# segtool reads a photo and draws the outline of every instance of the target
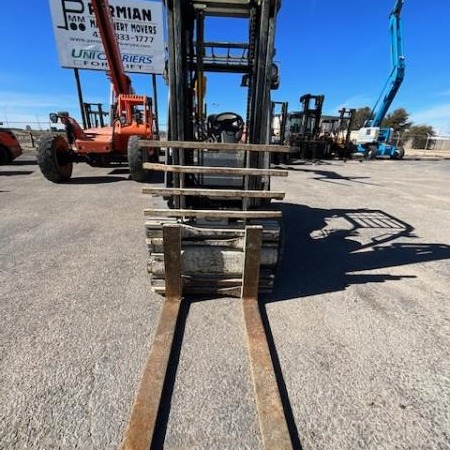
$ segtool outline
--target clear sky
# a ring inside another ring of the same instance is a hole
[[[273,100],[289,101],[289,110],[299,109],[299,97],[304,93],[325,94],[324,114],[337,114],[338,108],[372,106],[382,89],[390,70],[388,15],[394,5],[394,0],[283,0],[277,23],[276,59],[281,69],[281,88],[272,94]],[[79,117],[73,70],[60,68],[53,31],[48,0],[2,0],[2,38],[0,42],[2,61],[0,68],[0,122],[10,126],[48,127],[48,112],[67,109],[74,117]],[[402,17],[406,65],[406,78],[390,110],[403,106],[416,124],[429,124],[442,134],[450,134],[450,0],[405,0]],[[232,110],[243,113],[245,101],[245,93],[237,76],[215,75],[208,78],[207,100],[210,106],[209,112]],[[104,72],[81,71],[81,76],[85,101],[108,103],[109,85]],[[206,37],[238,41],[244,28],[239,19],[236,25],[224,27],[219,20]],[[132,78],[136,93],[152,95],[150,76],[133,74]],[[164,125],[167,93],[165,86],[160,79],[158,85],[160,120]]]

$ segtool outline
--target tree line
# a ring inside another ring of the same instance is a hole
[[[403,108],[398,108],[391,113],[387,114],[380,127],[393,128],[395,133],[399,133],[404,141],[411,138],[413,141],[413,147],[418,148],[425,147],[428,136],[435,136],[436,133],[432,126],[426,125],[416,125],[411,121],[409,120],[410,114]],[[357,109],[355,115],[352,128],[354,130],[358,130],[363,127],[365,122],[371,113],[371,108],[367,106],[362,108]]]

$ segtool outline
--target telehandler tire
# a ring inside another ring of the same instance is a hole
[[[403,159],[404,155],[405,155],[405,151],[403,147],[399,147],[397,150],[396,154],[393,157],[393,159]]]
[[[367,159],[371,160],[376,159],[377,154],[377,150],[376,146],[369,146],[366,151],[365,155],[365,159]]]
[[[7,164],[11,162],[11,157],[9,152],[7,148],[0,145],[0,164]]]
[[[69,145],[62,135],[53,136],[49,135],[42,138],[37,149],[37,161],[41,171],[45,178],[54,183],[63,183],[71,178],[73,167],[73,162],[71,156],[71,151]]]
[[[144,162],[147,162],[146,152],[144,148],[139,147],[139,142],[143,138],[140,136],[131,136],[128,141],[127,155],[131,178],[137,182],[145,182],[149,180],[149,171],[143,168]]]

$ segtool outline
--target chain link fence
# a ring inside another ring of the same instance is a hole
[[[405,138],[398,134],[394,136],[392,143],[393,142],[396,146],[401,146],[406,149],[431,150],[435,150],[450,151],[450,136],[430,136],[416,135],[418,136],[411,135]]]

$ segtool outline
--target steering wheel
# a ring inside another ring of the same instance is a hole
[[[227,131],[236,133],[237,132],[243,130],[244,126],[244,122],[243,118],[239,115],[234,113],[228,112],[220,113],[216,115],[212,121],[211,126],[213,132],[219,133],[223,131]]]

